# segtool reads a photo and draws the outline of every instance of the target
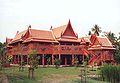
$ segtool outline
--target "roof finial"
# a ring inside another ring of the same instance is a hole
[[[17,31],[16,35],[20,32],[18,31]]]
[[[31,28],[31,26],[30,24],[28,28]]]
[[[50,30],[52,30],[52,26],[51,25]]]
[[[20,33],[19,32],[18,30],[16,34]]]
[[[70,18],[68,23],[72,23],[70,21]]]

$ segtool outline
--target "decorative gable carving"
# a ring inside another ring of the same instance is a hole
[[[30,24],[25,34],[20,37],[24,40],[30,37],[31,33],[30,32],[31,25]]]
[[[69,37],[73,38],[77,38],[77,35],[75,34],[71,24],[70,19],[69,21],[66,28],[62,34],[61,36],[64,37],[68,38],[66,37],[71,38]]]

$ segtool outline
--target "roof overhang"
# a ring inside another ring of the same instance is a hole
[[[58,41],[51,40],[43,39],[44,40],[38,39],[26,39],[28,40],[24,40],[23,43],[34,42],[41,42],[54,43],[58,43]]]

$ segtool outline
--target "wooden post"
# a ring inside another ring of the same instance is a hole
[[[72,54],[72,65],[74,65],[74,54]]]
[[[59,60],[61,61],[61,51],[60,42],[59,45]],[[61,62],[60,63],[61,66]]]
[[[19,54],[18,57],[18,65],[20,61],[19,60]]]
[[[42,64],[44,67],[44,53],[42,56]]]
[[[52,53],[52,65],[54,65],[54,55]]]
[[[84,64],[84,53],[82,57],[82,61]]]
[[[67,65],[67,58],[65,56],[65,65]]]
[[[74,45],[72,43],[72,49],[73,47],[72,52],[72,65],[74,65]]]
[[[28,59],[29,55],[25,55],[27,56],[27,65],[30,65],[28,63],[29,59],[29,57]]]

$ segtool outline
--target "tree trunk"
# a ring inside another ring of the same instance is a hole
[[[34,68],[29,67],[31,68],[29,68],[28,77],[30,79],[34,79]]]

